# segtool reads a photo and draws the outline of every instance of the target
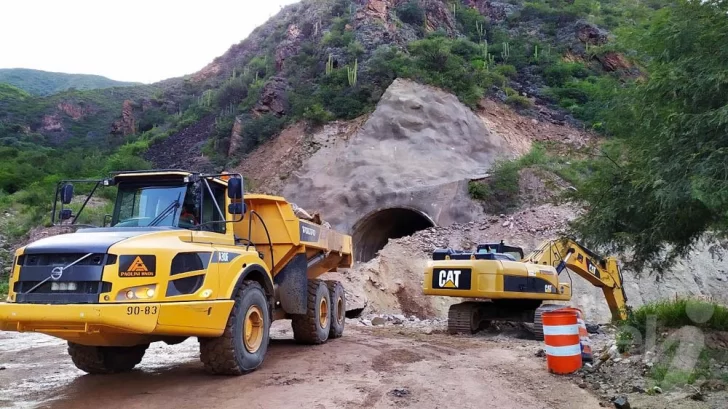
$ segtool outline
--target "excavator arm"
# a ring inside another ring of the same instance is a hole
[[[623,320],[627,318],[627,298],[623,286],[622,275],[616,259],[612,257],[603,258],[571,239],[564,238],[545,242],[537,249],[525,256],[524,261],[531,263],[549,265],[554,266],[559,274],[565,269],[569,269],[588,281],[593,285],[602,289],[613,317],[616,320]]]

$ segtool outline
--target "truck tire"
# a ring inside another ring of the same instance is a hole
[[[262,364],[269,344],[269,333],[271,322],[271,317],[267,299],[263,288],[259,283],[252,281],[244,281],[241,287],[237,290],[234,300],[235,302],[224,331],[220,337],[214,338],[199,338],[200,348],[200,358],[207,372],[218,375],[228,375],[237,376],[246,374],[255,370]]]
[[[329,333],[329,338],[333,339],[340,338],[343,334],[345,325],[346,303],[345,291],[343,285],[338,281],[326,281],[330,296],[331,302],[331,325]]]
[[[328,341],[331,324],[331,297],[327,286],[322,280],[315,279],[308,280],[307,291],[307,312],[303,315],[292,315],[292,326],[295,341],[302,344],[321,344]]]
[[[138,345],[131,347],[120,347],[88,346],[75,343],[68,341],[68,352],[75,366],[79,369],[87,373],[96,375],[103,374],[112,374],[130,371],[142,361],[149,344]]]

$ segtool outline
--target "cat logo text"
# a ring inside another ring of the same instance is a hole
[[[443,289],[470,289],[471,273],[471,269],[435,269],[433,273],[433,287]]]

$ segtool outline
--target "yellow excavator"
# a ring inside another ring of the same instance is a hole
[[[623,320],[627,318],[628,306],[621,273],[616,259],[612,257],[606,258],[599,256],[572,239],[562,238],[546,241],[526,256],[522,248],[508,245],[504,243],[479,244],[474,252],[449,249],[436,249],[426,267],[423,288],[424,295],[466,298],[465,301],[451,306],[448,315],[448,332],[452,334],[461,333],[474,333],[488,326],[493,321],[533,323],[533,331],[537,339],[543,340],[542,313],[562,306],[548,301],[570,301],[572,294],[571,275],[568,282],[560,281],[561,273],[568,269],[587,280],[594,286],[601,287],[614,320]]]

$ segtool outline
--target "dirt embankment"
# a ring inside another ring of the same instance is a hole
[[[424,296],[422,292],[422,283],[426,261],[436,248],[473,249],[480,242],[498,242],[502,240],[510,244],[524,247],[527,252],[543,241],[557,236],[568,221],[577,214],[574,207],[543,204],[530,207],[508,216],[493,215],[482,220],[461,225],[457,224],[420,231],[411,236],[392,240],[380,251],[378,256],[369,262],[357,265],[351,270],[330,275],[343,281],[351,300],[350,308],[365,308],[363,312],[392,313],[402,312],[420,317],[445,316],[450,304],[459,300],[455,298]]]

